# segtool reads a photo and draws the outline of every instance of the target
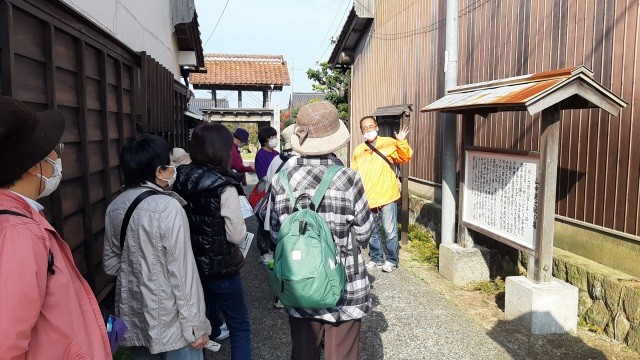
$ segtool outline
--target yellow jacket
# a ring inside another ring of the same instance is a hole
[[[395,174],[387,162],[374,152],[364,143],[357,145],[354,151],[351,164],[351,168],[359,172],[363,183],[364,189],[370,208],[376,208],[390,203],[400,198],[400,191]],[[375,147],[393,163],[403,164],[408,162],[412,158],[413,151],[406,140],[399,141],[390,137],[377,137]]]

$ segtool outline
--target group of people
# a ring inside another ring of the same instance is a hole
[[[193,130],[188,154],[173,148],[165,139],[152,135],[140,135],[124,146],[119,157],[124,186],[120,195],[106,209],[103,266],[107,274],[116,276],[116,313],[129,327],[121,345],[131,347],[133,359],[203,359],[203,348],[213,340],[230,336],[232,359],[252,359],[250,324],[240,272],[246,261],[238,246],[248,235],[239,199],[244,195],[242,178],[233,175],[240,146],[248,142],[248,131],[239,128],[233,134],[220,124],[201,124]],[[9,358],[79,358],[108,359],[112,356],[101,311],[92,291],[74,264],[68,245],[45,219],[37,199],[52,194],[61,180],[64,120],[57,110],[36,113],[10,97],[0,97],[0,156],[6,168],[0,174],[0,282],[9,296],[0,297],[0,319],[11,326],[0,326],[0,353]],[[359,123],[366,142],[355,148],[350,168],[341,167],[330,183],[317,212],[329,225],[338,249],[350,249],[352,233],[359,247],[370,247],[368,264],[360,251],[339,257],[346,269],[346,287],[335,307],[323,309],[285,308],[291,329],[292,359],[319,359],[323,347],[326,358],[357,359],[361,320],[372,308],[367,270],[392,271],[398,267],[397,202],[400,195],[392,164],[408,162],[413,153],[406,140],[408,129],[403,127],[393,138],[377,136],[379,130],[374,117],[364,117]],[[318,102],[301,107],[296,123],[283,131],[283,151],[279,154],[276,130],[266,126],[257,133],[261,146],[256,156],[255,171],[263,187],[270,186],[267,218],[260,224],[257,244],[264,261],[275,248],[281,223],[295,210],[286,191],[287,185],[295,195],[313,195],[328,166],[344,164],[333,154],[350,140],[350,135],[332,103]],[[387,246],[384,252],[379,228],[383,229]],[[277,173],[287,168],[286,185]],[[253,172],[253,167],[245,167],[239,172]]]

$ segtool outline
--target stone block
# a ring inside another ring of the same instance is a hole
[[[587,277],[588,271],[584,268],[578,266],[574,264],[566,263],[567,278],[567,282],[568,282],[582,290],[586,290],[588,281],[587,282]]]
[[[640,291],[630,288],[626,288],[623,297],[623,308],[627,318],[633,323],[640,325]]]
[[[566,263],[560,259],[554,258],[552,264],[552,270],[553,276],[561,280],[566,281],[567,279],[567,274]]]
[[[604,297],[605,305],[610,309],[611,313],[617,313],[622,293],[623,286],[617,279],[605,278],[602,283],[603,285]]]
[[[489,250],[479,246],[467,249],[455,244],[441,244],[439,248],[439,272],[442,277],[457,285],[465,285],[471,283],[490,280],[489,259]]]
[[[584,290],[580,290],[579,293],[578,308],[578,312],[579,316],[583,316],[586,312],[592,305],[594,301],[590,298],[588,293]]]
[[[518,324],[534,334],[542,335],[551,334],[575,334],[577,329],[578,293],[578,288],[554,277],[551,282],[541,283],[536,283],[522,276],[506,277],[505,302],[505,318]]]
[[[587,286],[589,294],[593,300],[602,300],[603,296],[603,286],[602,282],[604,277],[600,274],[590,272],[587,276]]]
[[[589,323],[596,326],[604,330],[609,322],[610,316],[609,312],[603,300],[596,300],[586,312],[585,315],[585,320]]]
[[[635,325],[637,326],[632,326],[628,332],[626,337],[625,342],[630,348],[636,351],[640,352],[640,325]]]
[[[631,325],[625,316],[623,312],[619,312],[614,319],[613,324],[614,322],[613,329],[614,329],[613,338],[618,341],[623,342],[631,326]]]

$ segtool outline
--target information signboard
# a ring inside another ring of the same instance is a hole
[[[533,253],[536,247],[536,227],[538,190],[539,184],[538,173],[539,157],[504,153],[467,150],[465,156],[464,194],[462,208],[462,217],[463,225],[526,252]]]

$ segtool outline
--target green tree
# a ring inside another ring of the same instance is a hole
[[[319,65],[321,69],[308,69],[306,73],[309,79],[314,82],[312,85],[312,90],[322,92],[326,94],[326,100],[335,105],[338,110],[340,118],[348,122],[349,118],[348,107],[348,90],[350,82],[350,69],[344,72],[340,70],[330,68],[328,62],[321,62]]]

